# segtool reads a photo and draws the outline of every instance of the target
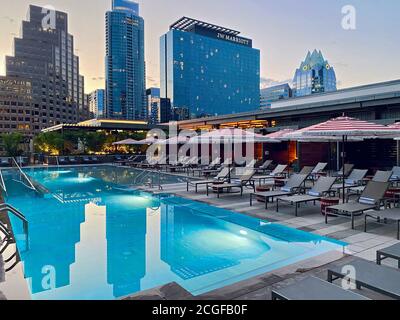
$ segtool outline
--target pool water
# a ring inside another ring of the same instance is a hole
[[[174,281],[193,294],[198,295],[323,253],[332,250],[342,250],[345,243],[326,238],[193,201],[169,195],[156,196],[132,190],[125,190],[120,186],[130,184],[130,171],[108,166],[104,167],[86,167],[62,169],[38,169],[26,170],[27,174],[47,189],[50,193],[40,196],[16,180],[13,172],[5,174],[8,193],[7,202],[23,212],[29,221],[29,238],[24,237],[22,223],[16,218],[10,216],[24,270],[25,277],[30,287],[32,299],[114,299],[169,283]],[[179,182],[176,177],[170,176],[171,183]]]

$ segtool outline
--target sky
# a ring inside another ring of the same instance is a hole
[[[400,79],[400,43],[399,39],[400,21],[400,0],[205,0],[138,0],[140,7],[140,15],[145,19],[145,44],[148,87],[159,85],[159,37],[166,32],[171,24],[183,16],[194,18],[241,31],[243,37],[253,38],[253,46],[261,50],[261,87],[292,80],[295,71],[309,50],[317,49],[322,51],[325,57],[335,69],[339,88],[343,88],[378,82]],[[87,93],[98,88],[104,88],[105,24],[105,12],[111,8],[111,0],[0,0],[0,76],[5,74],[5,55],[12,55],[13,38],[19,35],[22,20],[25,19],[29,4],[42,5],[50,5],[69,14],[69,32],[74,36],[76,53],[80,58],[80,71],[85,77],[85,89]],[[355,30],[346,30],[341,26],[344,15],[341,8],[350,4],[355,10]]]

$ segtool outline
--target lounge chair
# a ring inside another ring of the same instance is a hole
[[[71,164],[77,164],[78,162],[76,158],[74,157],[69,157],[68,159]]]
[[[91,163],[90,157],[86,156],[85,155],[82,159],[84,163],[88,164]]]
[[[377,210],[371,211],[366,213],[364,219],[364,231],[367,232],[367,228],[368,218],[374,219],[376,223],[383,224],[387,224],[390,222],[396,223],[397,225],[397,239],[400,240],[400,208],[394,208],[390,209],[382,210]]]
[[[343,289],[343,288],[318,278],[311,276],[299,281],[292,285],[277,289],[273,289],[271,293],[271,300],[310,300],[325,301],[332,300],[336,301],[341,300],[369,300],[368,298],[348,290]]]
[[[292,195],[300,191],[301,187],[306,179],[307,177],[306,175],[294,174],[289,179],[285,185],[279,190],[270,191],[266,192],[251,193],[250,196],[250,206],[252,206],[253,202],[253,197],[266,199],[265,200],[265,207],[267,210],[268,206],[269,200],[272,199],[283,196],[287,195],[288,196]]]
[[[381,182],[389,182],[391,178],[392,174],[392,171],[377,171],[372,179],[372,181]],[[353,195],[358,195],[362,193],[362,192],[365,188],[365,186],[356,186],[358,187],[353,187],[348,190],[347,198],[348,198]]]
[[[354,164],[345,164],[344,167],[344,177],[347,177],[352,171],[354,167]],[[333,174],[332,176],[339,177],[343,177],[343,166],[339,171]]]
[[[307,175],[307,177],[311,174],[315,167],[311,166],[304,166],[298,174],[305,175]]]
[[[207,165],[203,165],[201,159],[199,166],[194,168],[190,168],[188,171],[188,175],[191,172],[194,177],[196,172],[197,173],[201,176],[203,172],[207,171],[207,172],[211,171],[212,172],[216,172],[217,168],[221,161],[221,158],[219,157],[215,159],[212,162]]]
[[[231,182],[221,184],[219,185],[214,185],[210,188],[212,188],[217,191],[217,196],[219,199],[221,191],[222,189],[222,191],[225,189],[230,190],[234,188],[239,188],[241,196],[243,195],[243,191],[244,187],[251,187],[255,193],[255,185],[253,180],[252,179],[255,173],[255,169],[249,169],[241,175],[239,179],[235,179],[230,181]],[[209,190],[210,186],[206,184],[207,190],[207,197],[209,194]]]
[[[8,158],[1,158],[0,163],[0,164],[2,167],[6,167],[10,166],[10,159]]]
[[[379,209],[382,201],[390,183],[388,182],[380,182],[370,181],[367,185],[360,197],[358,198],[357,202],[341,204],[329,207],[327,209],[328,214],[325,215],[325,223],[328,224],[328,216],[332,215],[336,216],[345,217],[350,217],[351,221],[352,229],[354,229],[354,220],[355,216],[361,215],[368,210]]]
[[[263,175],[255,176],[254,175],[253,180],[258,180],[259,182],[260,185],[262,181],[272,180],[275,178],[284,176],[284,171],[286,170],[287,166],[288,165],[278,165],[271,173],[267,175]]]
[[[218,182],[224,182],[228,177],[232,169],[233,168],[223,168],[215,178],[210,180],[190,181],[188,179],[187,184],[187,191],[189,191],[189,186],[191,186],[195,187],[195,191],[197,194],[198,190],[198,186],[203,185],[207,186],[206,187],[210,184],[212,184]]]
[[[267,171],[272,164],[273,162],[273,160],[266,160],[263,164],[256,168],[256,172],[258,173],[259,172],[263,173]]]
[[[392,259],[397,260],[398,264],[398,268],[400,269],[400,243],[399,243],[397,244],[396,244],[386,248],[378,250],[377,253],[377,264],[380,265],[382,261],[389,258]]]
[[[334,184],[331,188],[340,194],[340,192],[345,192],[349,189],[361,185],[364,179],[368,172],[368,170],[364,170],[354,169],[350,174],[345,180],[344,189],[343,188],[343,184],[341,183]]]
[[[99,157],[94,156],[93,158],[92,156],[92,162],[94,163],[98,163],[101,161],[97,158]]]
[[[322,162],[318,163],[312,171],[309,177],[309,179],[313,181],[317,180],[319,175],[324,171],[328,164],[329,163],[320,163]]]
[[[58,160],[58,164],[62,165],[66,165],[68,162],[66,158],[64,157],[59,157]]]
[[[358,289],[364,287],[396,299],[400,299],[400,272],[394,268],[378,265],[372,262],[364,260],[356,257],[355,260],[328,269],[328,281],[332,283],[335,280],[344,278],[349,279],[355,283]],[[354,276],[354,279],[348,274],[346,266],[351,266],[356,272]]]
[[[395,182],[396,182],[400,181],[400,167],[396,166],[394,167],[393,167],[392,171],[392,175],[390,181]]]
[[[295,205],[295,216],[298,216],[298,208],[301,203],[304,203],[320,201],[322,197],[323,197],[330,193],[332,187],[335,182],[336,178],[334,177],[320,177],[314,187],[310,190],[304,195],[299,195],[284,197],[278,197],[276,200],[276,211],[279,212],[279,201],[286,202],[290,203],[291,205]]]

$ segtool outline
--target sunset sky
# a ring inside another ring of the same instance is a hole
[[[140,0],[140,12],[145,21],[147,80],[147,86],[159,86],[159,37],[168,30],[169,25],[181,17],[186,16],[242,31],[243,36],[254,39],[253,45],[261,50],[261,66],[262,86],[292,79],[296,68],[305,57],[308,50],[320,49],[335,69],[338,81],[338,87],[342,88],[370,83],[400,79],[400,43],[399,39],[400,21],[400,0],[395,0],[219,0]],[[29,4],[50,5],[69,14],[69,31],[74,35],[76,52],[81,62],[81,73],[85,76],[86,82],[85,91],[89,92],[97,88],[104,88],[105,22],[104,13],[111,8],[111,0],[0,0],[2,5],[0,13],[0,74],[5,74],[4,59],[5,55],[11,55],[13,38],[19,35],[21,21],[25,18]],[[353,5],[356,10],[356,30],[344,30],[341,25],[342,9],[346,5]]]

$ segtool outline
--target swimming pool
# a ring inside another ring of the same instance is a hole
[[[331,250],[342,250],[344,243],[210,206],[206,204],[168,195],[157,196],[137,191],[122,191],[120,181],[130,181],[130,172],[106,165],[106,167],[85,167],[61,169],[34,169],[26,171],[34,180],[44,186],[50,193],[39,196],[14,179],[13,173],[6,173],[5,178],[8,192],[7,201],[25,214],[29,222],[29,242],[25,239],[21,222],[12,216],[11,220],[27,281],[29,285],[32,299],[114,299],[175,281],[187,290],[196,295],[258,275]]]

